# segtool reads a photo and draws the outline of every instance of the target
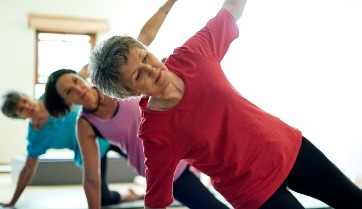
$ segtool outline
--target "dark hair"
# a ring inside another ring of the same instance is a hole
[[[64,100],[58,93],[56,89],[56,84],[58,80],[62,75],[70,73],[75,74],[77,74],[77,72],[73,70],[67,69],[61,69],[52,73],[49,77],[46,85],[44,97],[44,101],[45,107],[48,111],[51,116],[56,117],[63,116],[68,113],[70,112],[70,106],[67,105]]]
[[[20,117],[16,114],[16,110],[20,99],[24,97],[28,97],[25,94],[17,92],[18,91],[12,90],[7,91],[9,92],[4,93],[3,98],[1,99],[3,99],[1,107],[1,109],[4,115],[8,116],[7,117],[19,119]]]

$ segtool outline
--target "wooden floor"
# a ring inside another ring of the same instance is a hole
[[[16,204],[16,209],[87,209],[87,203],[82,185],[66,185],[64,186],[28,186]],[[8,202],[12,196],[15,186],[11,181],[11,175],[8,173],[0,173],[0,202]],[[296,196],[301,203],[307,208],[328,208],[324,203],[309,197],[295,193]],[[122,184],[110,184],[110,188],[124,194],[130,187],[141,194],[145,187],[131,183]],[[104,208],[122,209],[126,208],[130,209],[143,208],[143,201],[135,201],[137,202],[124,203]],[[188,209],[179,205],[178,205],[173,205],[171,209]]]

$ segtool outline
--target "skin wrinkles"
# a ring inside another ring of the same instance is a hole
[[[157,97],[161,97],[171,82],[171,78],[169,76],[169,72],[165,65],[154,56],[153,54],[146,50],[138,48],[131,48],[130,51],[129,61],[124,65],[122,67],[125,77],[123,80],[125,84],[128,88],[133,90],[138,96],[142,93],[150,96]]]

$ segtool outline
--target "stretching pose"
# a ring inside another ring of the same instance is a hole
[[[140,175],[145,176],[145,172],[144,155],[141,141],[137,136],[138,127],[141,119],[138,104],[139,98],[127,101],[118,101],[102,94],[98,89],[87,84],[85,80],[78,75],[74,71],[66,69],[62,69],[53,73],[46,86],[46,95],[45,100],[46,106],[50,113],[56,117],[66,114],[69,108],[68,104],[79,104],[83,106],[78,122],[77,127],[78,138],[84,162],[84,186],[90,208],[99,208],[99,175],[98,168],[98,153],[96,145],[96,140],[97,136],[102,136],[112,144],[118,147],[127,155],[130,166],[136,170]],[[177,200],[189,208],[202,209],[210,208],[219,209],[224,209],[228,208],[218,200],[214,196],[188,168],[187,162],[181,161],[176,169],[173,181],[174,195]]]
[[[19,176],[19,180],[13,197],[9,203],[0,203],[0,205],[10,207],[14,206],[24,190],[30,181],[32,176],[36,170],[38,163],[38,156],[45,153],[49,149],[53,148],[58,149],[67,148],[75,152],[75,161],[77,165],[81,166],[81,155],[78,146],[75,130],[75,126],[80,106],[76,106],[68,109],[68,113],[60,120],[56,120],[52,117],[50,117],[44,106],[43,98],[36,100],[31,100],[27,96],[17,92],[10,92],[4,96],[4,103],[2,107],[3,113],[9,117],[14,118],[30,118],[28,138],[28,156],[25,164]],[[107,163],[106,154],[110,149],[124,155],[118,147],[111,145],[107,141],[103,140],[97,140],[100,146],[99,156],[101,157],[100,165],[101,169],[100,201],[102,205],[118,204],[123,201],[142,199],[144,195],[138,195],[131,190],[129,194],[121,196],[117,191],[109,191],[106,180],[106,169]],[[138,37],[139,40],[146,45],[151,44],[176,0],[167,0],[143,26]],[[82,76],[87,77],[86,69],[79,72]]]
[[[37,100],[33,100],[24,94],[14,91],[10,91],[4,94],[4,101],[2,105],[2,112],[7,116],[11,118],[22,119],[30,119],[27,138],[27,157],[24,166],[20,172],[15,191],[11,200],[7,203],[0,203],[0,205],[7,207],[13,207],[16,203],[30,181],[37,168],[39,160],[39,156],[46,153],[50,149],[68,149],[74,152],[74,161],[78,167],[82,168],[82,162],[81,155],[77,141],[75,128],[80,106],[75,106],[62,118],[57,120],[49,115],[45,108],[44,104],[43,97]],[[103,139],[97,139],[101,161],[101,194],[102,205],[118,204],[122,201],[132,200],[144,198],[138,195],[137,195],[131,190],[129,195],[122,196],[117,192],[109,190],[106,180],[106,153],[112,149],[116,151],[119,150]]]
[[[106,95],[123,99],[135,96],[143,95],[140,104],[142,115],[139,131],[139,136],[143,142],[147,168],[146,167],[147,190],[145,198],[146,208],[166,208],[172,201],[172,181],[174,177],[174,171],[180,160],[184,159],[192,166],[211,177],[212,184],[234,208],[240,209],[273,208],[289,208],[298,209],[303,207],[291,193],[289,189],[314,197],[335,208],[362,208],[362,191],[352,182],[309,141],[303,137],[301,131],[287,124],[278,118],[262,110],[242,96],[231,84],[224,74],[220,63],[232,42],[239,34],[237,23],[246,4],[246,0],[225,0],[221,10],[199,31],[173,52],[163,64],[143,45],[134,38],[125,36],[115,36],[98,44],[92,53],[89,68],[90,77],[95,85]]]

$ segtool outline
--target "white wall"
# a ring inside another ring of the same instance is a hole
[[[240,30],[240,38],[233,43],[223,62],[225,72],[236,87],[243,95],[262,108],[298,128],[342,169],[350,173],[362,173],[362,156],[359,152],[362,147],[362,101],[361,96],[362,86],[361,77],[362,64],[361,60],[362,54],[362,0],[306,0],[302,1],[292,0],[249,0],[244,15],[239,22]],[[115,34],[136,36],[143,24],[164,1],[160,0],[108,0],[104,1],[96,0],[55,0],[51,1],[41,0],[16,1],[11,0],[0,0],[0,47],[0,56],[2,67],[0,81],[0,90],[14,88],[32,95],[35,59],[34,30],[27,27],[27,13],[39,13],[102,18],[108,19],[110,24],[110,32],[99,35],[99,41]],[[171,12],[150,49],[160,58],[167,56],[175,46],[180,45],[212,16],[222,4],[223,0],[179,0]],[[8,162],[11,155],[25,152],[26,123],[7,119],[0,115],[1,129],[0,150],[0,162]]]
[[[1,94],[8,89],[14,89],[25,93],[33,97],[34,76],[35,68],[35,30],[28,27],[27,16],[30,13],[51,14],[69,16],[74,16],[105,19],[109,19],[110,27],[109,33],[99,34],[100,40],[104,37],[110,36],[110,34],[125,34],[123,33],[137,34],[143,24],[161,3],[147,6],[151,2],[142,2],[150,11],[143,11],[144,15],[137,17],[138,20],[133,23],[131,32],[127,32],[124,27],[125,23],[130,20],[127,16],[125,11],[130,10],[128,5],[130,1],[120,0],[108,0],[104,1],[98,0],[79,0],[75,1],[69,0],[54,0],[50,1],[44,0],[15,1],[11,0],[0,0],[0,64],[1,62],[0,91]],[[0,113],[0,164],[10,162],[10,157],[15,154],[25,154],[26,148],[27,120],[11,120]]]

